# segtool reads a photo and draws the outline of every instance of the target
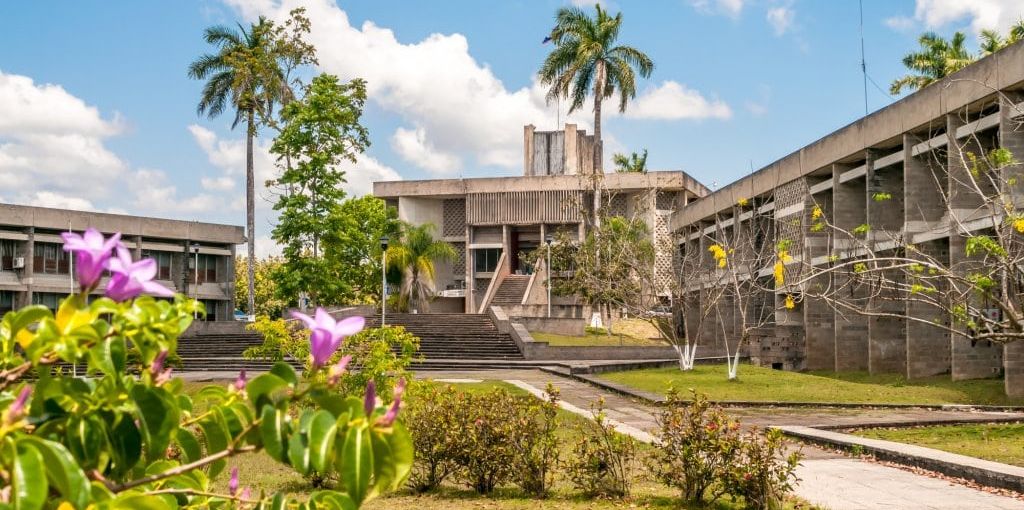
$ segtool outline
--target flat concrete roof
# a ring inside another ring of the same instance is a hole
[[[742,198],[751,198],[768,192],[776,186],[792,181],[860,153],[868,148],[879,147],[892,142],[905,133],[915,131],[927,126],[934,120],[983,100],[994,98],[997,91],[1011,89],[1024,82],[1024,43],[1016,43],[906,97],[855,121],[729,185],[692,203],[673,216],[672,226],[674,230],[701,220],[737,203]]]
[[[125,236],[136,236],[234,245],[246,243],[243,227],[230,225],[135,216],[7,204],[0,204],[0,225],[19,227],[32,227],[45,229],[82,231],[91,227],[106,233],[120,232]]]
[[[553,176],[520,176],[450,179],[390,181],[378,181],[373,183],[373,195],[385,199],[411,196],[445,198],[477,193],[588,189],[592,188],[590,175],[555,175]],[[683,171],[652,171],[645,173],[606,173],[603,177],[603,186],[608,189],[619,190],[638,190],[656,188],[668,190],[687,191],[696,196],[703,196],[709,192],[706,187]]]

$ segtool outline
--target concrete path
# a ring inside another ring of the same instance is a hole
[[[926,476],[872,462],[854,459],[810,446],[804,446],[805,459],[796,473],[800,481],[795,492],[801,497],[830,510],[884,509],[888,510],[975,509],[1024,509],[1024,502]],[[534,370],[498,370],[492,371],[419,373],[419,377],[434,379],[462,379],[503,380],[536,394],[541,394],[549,383],[559,389],[566,410],[589,416],[589,407],[599,398],[604,397],[606,415],[621,432],[647,442],[653,440],[651,433],[657,428],[655,418],[656,409],[647,404],[629,399],[618,394],[603,391],[585,383]],[[744,423],[761,426],[776,425],[844,425],[855,426],[859,423],[903,423],[947,419],[989,420],[995,417],[1007,417],[1006,413],[967,413],[950,411],[826,409],[729,408],[729,412]]]

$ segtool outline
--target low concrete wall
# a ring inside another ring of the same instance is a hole
[[[184,337],[193,337],[198,335],[211,334],[245,334],[249,332],[245,328],[248,323],[241,321],[216,321],[212,322],[194,321],[189,327],[181,336]]]
[[[511,320],[523,325],[529,331],[564,335],[579,336],[585,334],[585,328],[589,322],[587,319],[581,318],[557,317],[522,317],[512,316]]]
[[[465,298],[461,297],[438,297],[429,303],[429,310],[425,312],[421,310],[420,313],[464,313],[465,309]]]

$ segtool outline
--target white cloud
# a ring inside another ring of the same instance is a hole
[[[902,32],[911,30],[916,23],[913,18],[902,16],[895,16],[884,19],[884,24],[890,28]]]
[[[691,5],[701,12],[706,13],[723,13],[732,17],[738,17],[744,6],[745,0],[690,0]]]
[[[360,156],[355,164],[345,164],[341,166],[346,172],[346,183],[344,187],[348,193],[358,196],[372,193],[372,183],[376,181],[388,181],[401,180],[402,178],[394,169],[365,154]]]
[[[779,6],[768,9],[766,13],[766,19],[773,29],[776,36],[784,35],[793,25],[795,15],[795,11],[790,6]]]
[[[75,210],[84,211],[92,211],[96,210],[93,204],[88,200],[78,197],[68,196],[53,192],[47,191],[37,191],[32,195],[19,197],[18,202],[33,206]]]
[[[969,20],[971,30],[976,33],[984,29],[1005,30],[1024,16],[1024,4],[1019,0],[916,0],[914,19],[929,28],[939,28],[946,25],[963,21]],[[904,23],[898,18],[886,24],[900,26]]]
[[[425,128],[407,129],[401,127],[396,130],[391,139],[391,146],[399,156],[411,163],[426,169],[436,174],[450,174],[459,170],[462,165],[461,160],[455,155],[438,150],[427,137]]]
[[[214,178],[208,177],[201,177],[201,184],[204,189],[211,191],[228,191],[234,189],[235,183],[234,179],[228,176],[223,176]]]
[[[423,153],[429,156],[412,162],[430,171],[437,171],[445,164],[459,160],[463,166],[497,166],[519,171],[522,164],[522,125],[533,124],[540,130],[554,129],[555,104],[546,105],[544,89],[537,83],[514,90],[507,88],[488,66],[477,61],[470,53],[468,40],[461,34],[432,34],[419,41],[403,44],[390,29],[368,21],[354,27],[345,12],[332,0],[224,0],[249,19],[261,14],[280,20],[294,7],[305,6],[313,27],[308,40],[317,47],[320,70],[346,77],[360,77],[367,80],[369,97],[378,106],[403,118],[407,127],[393,136],[406,151],[401,157]],[[582,111],[566,120],[586,126],[587,111]]]
[[[696,91],[674,81],[666,81],[659,87],[650,88],[640,95],[628,109],[625,115],[630,118],[666,120],[715,118],[722,119],[729,119],[732,114],[730,107],[725,102],[715,99],[709,100]]]

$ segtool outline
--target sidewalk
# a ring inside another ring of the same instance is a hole
[[[796,492],[800,497],[830,510],[893,509],[953,510],[958,509],[1024,509],[1024,502],[876,463],[850,458],[810,446],[802,448],[806,457],[796,475],[800,480]],[[585,383],[534,370],[499,370],[491,371],[422,373],[418,376],[434,379],[457,379],[502,380],[539,395],[550,382],[560,390],[565,409],[588,416],[590,405],[600,397],[605,398],[605,412],[621,432],[646,442],[653,440],[651,433],[656,427],[654,407],[613,393],[600,390]],[[855,426],[859,423],[901,423],[926,421],[936,419],[968,419],[982,421],[996,417],[1006,417],[1005,413],[964,413],[952,411],[892,410],[730,408],[728,412],[749,425]]]

